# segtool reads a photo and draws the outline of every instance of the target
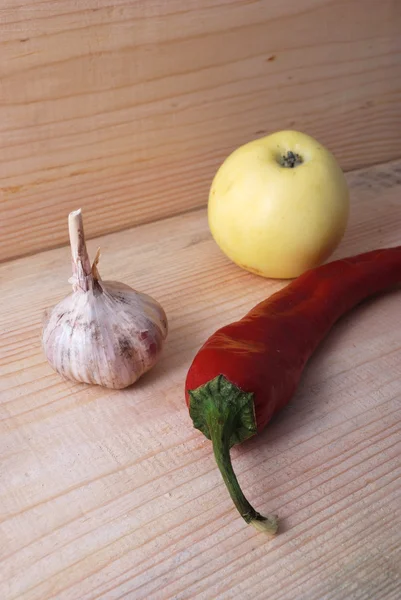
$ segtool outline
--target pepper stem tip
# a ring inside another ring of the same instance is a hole
[[[273,537],[277,532],[278,528],[278,517],[275,515],[270,515],[266,517],[262,517],[259,519],[253,519],[248,523],[256,528],[260,532],[265,533]]]

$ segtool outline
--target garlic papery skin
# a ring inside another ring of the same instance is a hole
[[[139,292],[120,282],[102,281],[97,270],[99,251],[91,267],[85,244],[81,210],[69,214],[69,224],[73,271],[73,276],[70,280],[73,286],[73,292],[56,305],[48,316],[43,331],[43,346],[46,357],[52,367],[63,377],[81,382],[100,385],[108,388],[121,389],[129,386],[155,365],[160,355],[168,330],[166,314],[160,304],[148,295]]]

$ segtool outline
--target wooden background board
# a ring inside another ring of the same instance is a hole
[[[162,361],[133,388],[116,392],[62,380],[47,366],[39,344],[42,312],[69,292],[70,260],[68,248],[52,250],[0,265],[0,386],[0,599],[5,600],[150,600],[256,599],[261,600],[398,600],[401,553],[401,374],[400,291],[392,291],[364,304],[341,321],[308,366],[298,393],[291,403],[261,435],[232,450],[235,469],[251,502],[262,512],[278,512],[282,531],[273,542],[244,524],[231,503],[213,459],[210,443],[192,427],[184,401],[183,384],[191,359],[206,337],[220,325],[238,317],[284,283],[265,280],[240,270],[221,254],[209,235],[204,209],[93,240],[88,246],[92,257],[99,243],[103,251],[100,269],[104,278],[116,278],[157,297],[169,316],[170,331]],[[352,199],[351,223],[336,257],[401,243],[401,165],[400,161],[349,174]]]
[[[145,2],[121,0],[1,0],[0,13],[0,261],[67,243],[64,214],[81,206],[85,209],[87,230],[90,237],[205,206],[210,183],[219,164],[236,146],[280,128],[296,128],[312,134],[333,150],[346,170],[400,157],[401,83],[401,4],[395,0],[301,0],[218,0],[149,0]]]

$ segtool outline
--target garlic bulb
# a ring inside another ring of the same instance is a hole
[[[46,357],[53,369],[66,378],[116,389],[125,388],[133,383],[156,363],[159,357],[168,329],[166,315],[159,303],[149,296],[134,290],[123,283],[101,280],[97,268],[99,257],[99,250],[91,267],[85,243],[81,209],[69,214],[69,231],[72,255],[73,277],[69,280],[72,284],[73,292],[55,306],[47,317],[43,332],[43,346]]]

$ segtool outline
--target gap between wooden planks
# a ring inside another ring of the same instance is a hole
[[[401,382],[400,292],[391,292],[364,304],[340,322],[307,368],[301,387],[290,406],[260,436],[233,450],[234,465],[246,493],[260,512],[277,512],[281,519],[281,534],[272,542],[245,526],[234,510],[213,460],[210,443],[192,428],[182,396],[186,369],[199,346],[215,328],[244,314],[252,305],[283,285],[243,272],[225,258],[211,239],[204,209],[88,242],[92,257],[98,245],[102,246],[101,273],[104,278],[116,278],[155,296],[165,307],[171,327],[163,358],[154,370],[131,389],[115,392],[61,380],[46,363],[39,347],[42,311],[69,292],[70,258],[67,246],[0,265],[0,402],[0,597],[5,600],[89,599],[102,598],[168,599],[253,598],[280,600],[396,599],[401,560],[400,474]],[[348,174],[352,198],[351,223],[336,257],[401,243],[401,160]]]

